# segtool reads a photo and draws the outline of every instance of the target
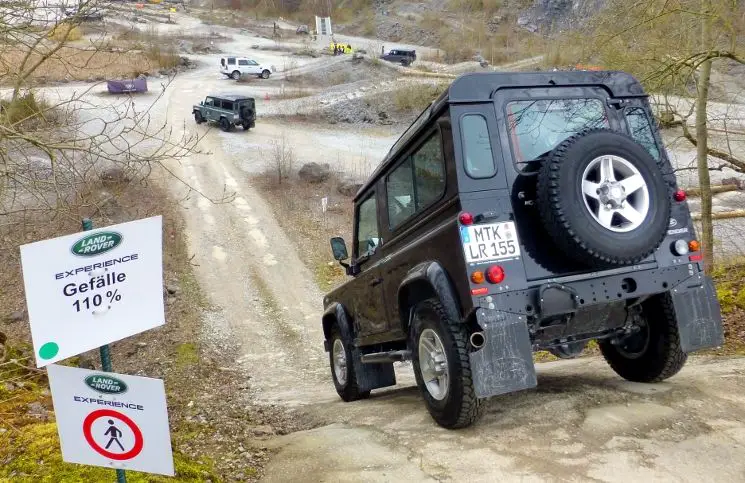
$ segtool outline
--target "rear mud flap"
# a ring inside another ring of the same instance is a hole
[[[718,301],[715,287],[711,278],[706,276],[702,286],[683,290],[679,287],[671,293],[680,339],[682,350],[687,353],[699,350],[721,346],[724,342],[724,338],[720,305]]]
[[[484,333],[485,342],[483,348],[469,354],[475,391],[478,398],[484,398],[531,388],[537,385],[535,369],[532,357],[532,349],[526,322],[520,315],[480,308],[477,312],[477,320]]]
[[[396,384],[395,371],[392,363],[385,363],[365,364],[361,362],[361,354],[359,348],[354,348],[352,352],[354,368],[360,392],[362,392],[380,388],[392,386]]]

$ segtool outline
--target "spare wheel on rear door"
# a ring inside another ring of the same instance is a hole
[[[537,198],[541,219],[556,246],[569,257],[590,267],[605,268],[636,263],[648,257],[660,244],[665,236],[671,209],[670,193],[658,164],[643,147],[627,135],[603,129],[591,129],[579,133],[567,139],[554,149],[543,162],[538,175]]]

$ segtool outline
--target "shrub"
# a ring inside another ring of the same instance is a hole
[[[51,29],[48,35],[50,38],[58,42],[69,41],[74,41],[82,39],[82,33],[79,27],[68,23],[63,22],[57,25]]]
[[[2,109],[2,121],[3,123],[12,125],[39,117],[44,117],[45,111],[49,108],[44,101],[38,100],[32,91],[29,91],[19,96],[14,100],[4,100],[0,101],[0,106]]]

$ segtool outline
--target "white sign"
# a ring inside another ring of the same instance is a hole
[[[323,17],[315,16],[316,25],[316,29],[317,35],[322,36],[329,36],[333,35],[331,28],[331,17]]]
[[[66,462],[174,476],[174,469],[164,385],[162,380],[103,372],[50,364],[47,368],[63,458]]]
[[[322,211],[324,213],[326,213],[328,205],[328,197],[324,197],[321,199]]]
[[[164,314],[162,260],[162,218],[158,216],[20,246],[26,297],[37,367],[41,367],[164,324]]]

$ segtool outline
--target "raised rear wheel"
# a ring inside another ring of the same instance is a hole
[[[231,130],[231,123],[225,118],[221,118],[220,121],[220,125],[222,130],[227,132]]]
[[[236,70],[232,72],[231,77],[232,79],[236,80],[236,81],[240,79],[241,75],[241,73],[237,70]]]

